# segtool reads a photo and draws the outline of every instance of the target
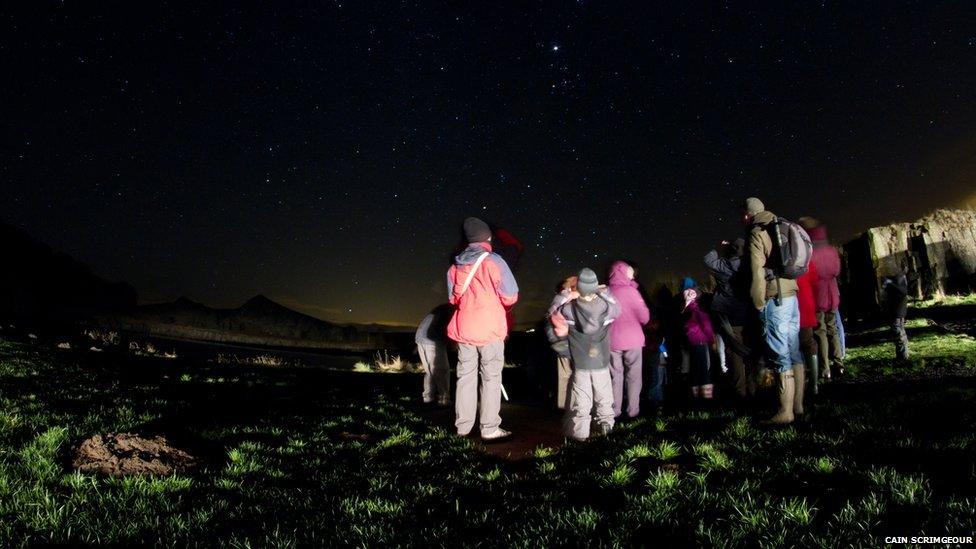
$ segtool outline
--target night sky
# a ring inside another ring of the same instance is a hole
[[[976,183],[976,5],[970,2],[829,2],[757,11],[753,3],[670,7],[614,2],[475,2],[463,8],[410,2],[392,4],[347,1],[208,7],[173,3],[23,2],[0,8],[2,146],[0,150],[0,218],[90,265],[100,275],[134,284],[143,303],[186,297],[217,306],[236,306],[258,292],[321,318],[342,322],[415,322],[446,296],[444,274],[464,217],[475,214],[510,230],[527,245],[517,276],[522,290],[519,320],[536,320],[558,280],[585,265],[600,269],[621,256],[636,261],[645,280],[700,270],[699,259],[717,240],[739,235],[738,206],[747,195],[762,196],[771,210],[786,216],[813,215],[829,223],[836,241],[874,224],[914,218],[937,206],[959,206],[973,197]]]

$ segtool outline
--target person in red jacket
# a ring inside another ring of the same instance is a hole
[[[512,233],[505,229],[500,227],[489,225],[492,229],[492,244],[494,252],[500,256],[506,262],[513,273],[517,272],[520,259],[524,249],[523,245]],[[516,321],[512,307],[507,309],[506,319],[509,332],[515,328]]]
[[[806,273],[797,279],[800,316],[800,346],[806,365],[810,370],[812,381],[811,385],[815,395],[818,391],[818,345],[814,330],[818,325],[816,305],[815,289],[818,277],[815,261],[811,261]],[[800,415],[804,414],[803,403],[805,384],[805,370],[803,366],[794,366],[795,388],[794,415]]]
[[[456,306],[457,310],[448,324],[447,336],[458,344],[457,383],[455,403],[457,433],[465,437],[472,430],[479,402],[479,371],[480,375],[480,431],[483,439],[492,440],[506,437],[512,434],[500,427],[501,379],[504,362],[504,341],[508,334],[507,311],[518,301],[518,286],[510,268],[502,257],[492,251],[492,234],[488,224],[472,216],[464,221],[463,228],[468,247],[457,255],[447,274],[447,284],[450,303]]]
[[[818,325],[815,332],[818,340],[819,354],[819,363],[825,380],[844,375],[844,354],[837,322],[838,312],[840,304],[840,295],[837,279],[841,271],[841,265],[838,250],[829,243],[826,226],[814,218],[804,217],[798,221],[808,233],[813,243],[812,260],[817,263],[818,277],[815,287],[816,306],[818,321]]]

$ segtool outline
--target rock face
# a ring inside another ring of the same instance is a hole
[[[196,464],[196,459],[183,451],[169,445],[164,437],[142,438],[135,434],[118,434],[96,435],[82,442],[75,454],[73,465],[75,469],[87,473],[98,473],[113,476],[140,475],[168,475]]]
[[[939,210],[913,223],[898,223],[869,229],[843,246],[846,263],[844,281],[844,294],[849,310],[855,314],[875,311],[879,307],[883,279],[904,268],[913,280],[910,292],[913,298],[943,297],[947,294],[976,291],[976,210]]]

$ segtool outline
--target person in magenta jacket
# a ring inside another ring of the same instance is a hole
[[[715,336],[709,313],[702,308],[699,302],[699,292],[696,286],[683,290],[684,306],[682,313],[684,322],[685,334],[689,349],[691,393],[693,398],[709,399],[713,398],[713,384],[711,380],[711,351],[715,344]]]
[[[615,417],[619,417],[623,411],[624,395],[626,390],[627,416],[636,417],[639,413],[640,396],[642,385],[642,357],[645,338],[643,327],[650,321],[650,312],[637,287],[634,268],[623,261],[617,261],[612,264],[608,280],[609,290],[612,296],[619,304],[621,311],[615,322],[610,327],[610,345],[612,362],[610,370],[613,387]]]

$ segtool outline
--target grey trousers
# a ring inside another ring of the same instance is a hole
[[[572,365],[571,358],[567,357],[557,356],[557,395],[556,400],[558,409],[566,409],[570,407],[571,397],[570,385],[572,374]]]
[[[450,370],[447,349],[443,344],[425,344],[417,344],[419,357],[424,368],[423,400],[428,403],[438,400],[445,401],[449,400],[450,382]]]
[[[584,440],[589,437],[591,421],[595,420],[603,433],[609,432],[614,426],[612,384],[609,369],[605,368],[597,370],[574,370],[571,385],[572,405],[566,412],[565,431],[566,436],[579,440]]]
[[[501,381],[504,364],[504,341],[500,341],[481,346],[459,344],[458,355],[456,398],[455,405],[457,434],[466,435],[473,429],[476,413],[479,414],[481,434],[493,433],[500,425]],[[479,409],[479,372],[480,374],[480,412]]]
[[[894,339],[896,351],[896,358],[900,360],[906,360],[910,357],[909,348],[909,343],[906,331],[905,330],[905,317],[897,317],[892,322],[892,334]]]
[[[844,358],[838,329],[836,321],[836,315],[834,311],[817,312],[818,325],[815,331],[818,341],[820,359],[820,370],[829,376],[831,366],[842,367]]]
[[[610,371],[613,389],[613,407],[615,417],[621,416],[625,390],[626,388],[627,413],[628,417],[636,417],[639,413],[640,396],[642,385],[642,348],[611,352],[611,364]]]

